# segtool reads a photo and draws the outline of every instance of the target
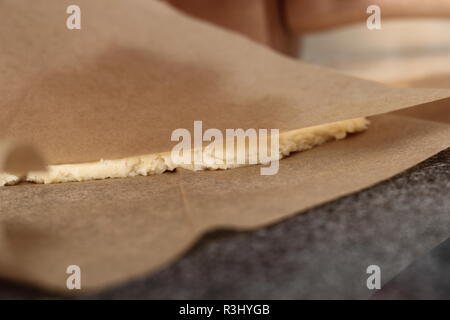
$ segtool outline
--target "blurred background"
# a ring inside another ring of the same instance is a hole
[[[285,54],[299,58],[308,63],[318,64],[334,68],[351,75],[374,80],[402,85],[411,84],[417,86],[450,87],[450,0],[250,0],[166,0],[180,10],[201,19],[238,32]],[[380,9],[381,29],[369,30],[365,21],[373,14],[367,11],[370,5],[377,5]]]
[[[418,86],[450,87],[450,19],[390,19],[382,20],[382,29],[369,31],[363,23],[351,25],[323,32],[306,34],[302,37],[302,48],[299,52],[299,57],[306,62],[332,67],[348,74],[378,81],[403,84],[408,82],[414,83]]]

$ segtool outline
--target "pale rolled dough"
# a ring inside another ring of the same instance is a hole
[[[225,164],[219,165],[212,165],[208,163],[200,163],[184,165],[174,164],[171,159],[170,152],[161,153],[130,157],[121,159],[111,160],[103,160],[95,162],[75,164],[51,165],[47,167],[47,171],[43,172],[30,172],[25,177],[20,177],[5,173],[0,173],[0,186],[16,184],[21,181],[26,181],[45,184],[67,182],[92,180],[99,179],[132,177],[140,175],[144,176],[162,173],[166,171],[171,171],[177,168],[182,168],[190,170],[206,170],[229,169],[246,165],[229,165]],[[368,128],[369,120],[362,118],[358,118],[284,132],[280,134],[279,145],[279,160],[294,152],[303,151],[314,147],[334,139],[338,140],[346,137],[348,133],[353,133],[365,131]],[[207,151],[203,151],[204,155],[208,156]]]

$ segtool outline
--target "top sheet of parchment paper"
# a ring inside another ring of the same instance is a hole
[[[81,30],[66,29],[66,9],[72,2],[45,0],[39,1],[7,0],[0,3],[0,110],[0,138],[13,138],[33,145],[40,151],[49,164],[75,163],[105,159],[114,159],[157,152],[169,151],[174,144],[170,139],[171,133],[178,128],[193,129],[193,120],[202,120],[204,131],[208,128],[275,128],[281,131],[363,116],[373,115],[449,97],[449,90],[396,88],[347,76],[316,66],[307,65],[274,52],[241,36],[192,19],[157,1],[137,0],[126,1],[116,0],[76,1],[81,9]]]

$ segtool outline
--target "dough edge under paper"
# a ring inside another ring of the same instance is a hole
[[[47,171],[41,172],[29,172],[25,177],[20,177],[6,173],[0,173],[0,186],[13,185],[23,181],[46,184],[68,182],[95,180],[111,178],[120,178],[158,174],[178,168],[182,168],[190,170],[209,170],[228,169],[245,166],[250,164],[214,164],[199,162],[188,164],[177,164],[173,163],[169,152],[129,157],[121,159],[111,160],[102,160],[95,162],[91,162],[76,164],[48,165]],[[365,131],[370,123],[366,118],[357,118],[283,132],[279,136],[279,160],[294,152],[307,150],[331,140],[337,140],[344,139],[348,133],[355,133]]]

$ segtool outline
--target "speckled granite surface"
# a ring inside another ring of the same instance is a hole
[[[380,266],[383,284],[420,257],[426,261],[412,271],[408,279],[411,288],[416,288],[416,295],[409,298],[450,298],[450,285],[442,273],[450,268],[449,245],[427,258],[427,253],[450,236],[450,148],[403,173],[362,192],[342,198],[293,217],[275,225],[252,232],[215,232],[204,237],[199,244],[178,261],[154,274],[139,280],[83,298],[125,299],[272,299],[352,298],[366,299],[374,294],[366,288],[366,267],[374,263]],[[50,294],[6,282],[0,282],[0,299],[31,298],[59,298]],[[401,297],[402,292],[391,292],[386,297]],[[419,276],[426,270],[428,276]]]

